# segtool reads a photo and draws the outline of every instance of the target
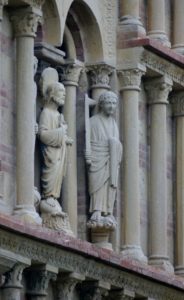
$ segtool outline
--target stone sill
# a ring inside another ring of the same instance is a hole
[[[157,40],[152,39],[148,38],[144,38],[142,39],[135,39],[124,41],[123,46],[123,48],[140,47],[142,46],[143,47],[149,50],[154,53],[155,53],[178,66],[183,67],[184,67],[184,55],[182,55],[176,52],[172,49],[163,45],[162,43]]]
[[[88,242],[75,238],[71,237],[67,235],[62,232],[58,232],[38,226],[29,225],[19,221],[13,217],[0,214],[0,228],[1,228],[18,235],[23,235],[28,238],[59,247],[66,250],[80,254],[85,257],[94,258],[98,261],[118,268],[131,273],[137,274],[137,275],[157,282],[176,289],[184,290],[184,278],[174,275],[166,274],[165,272],[150,266],[144,265],[134,261],[130,260],[124,260],[121,255],[114,252],[110,250],[99,248]]]

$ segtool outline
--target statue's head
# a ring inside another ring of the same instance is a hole
[[[110,116],[114,114],[116,110],[118,98],[116,94],[115,93],[111,91],[107,91],[107,92],[102,93],[99,98],[99,111],[102,111],[105,115]]]
[[[47,103],[51,102],[51,101],[55,102],[58,106],[63,106],[65,101],[65,88],[63,84],[59,82],[53,82],[47,87],[46,94],[46,99],[45,99]]]

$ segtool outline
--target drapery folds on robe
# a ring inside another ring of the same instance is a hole
[[[100,113],[98,113],[90,119],[91,162],[89,170],[89,179],[90,199],[90,212],[96,211],[100,211],[105,214],[112,214],[117,192],[118,176],[119,170],[119,166],[121,161],[122,153],[122,146],[119,140],[119,134],[118,130],[117,125],[113,117],[107,117]]]
[[[56,111],[49,108],[45,107],[41,113],[40,117],[39,126],[39,133],[42,144],[43,163],[41,179],[42,183],[42,198],[54,197],[57,200],[60,196],[61,187],[63,179],[66,172],[66,157],[67,153],[66,138],[67,138],[65,129],[66,125],[64,121],[63,115]]]

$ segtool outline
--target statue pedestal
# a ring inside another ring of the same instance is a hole
[[[41,214],[42,222],[43,226],[45,227],[59,231],[62,231],[71,236],[75,236],[74,235],[71,229],[69,219],[67,214],[66,213],[60,214],[55,214],[55,215],[47,213],[43,213]]]
[[[87,224],[87,227],[91,229],[91,240],[96,246],[107,249],[112,250],[112,245],[109,241],[110,234],[115,230],[117,225],[115,220],[114,217],[111,217],[111,219],[108,217],[101,217],[100,220],[89,220]]]

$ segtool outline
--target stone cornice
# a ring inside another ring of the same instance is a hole
[[[91,87],[92,89],[97,88],[104,88],[109,89],[110,87],[109,85],[110,81],[110,77],[112,74],[114,70],[114,67],[103,62],[102,63],[92,64],[86,65],[86,72],[88,73],[91,84]]]
[[[58,237],[58,232],[49,231],[40,227],[30,227],[15,221],[11,223],[7,224],[4,217],[4,224],[2,216],[0,218],[1,226],[7,229],[0,229],[0,247],[15,253],[39,262],[41,264],[48,264],[58,268],[63,271],[71,272],[75,272],[82,275],[97,281],[104,281],[113,286],[119,289],[129,289],[145,297],[151,297],[160,300],[164,299],[171,300],[178,300],[183,299],[184,284],[182,279],[174,276],[168,276],[162,272],[150,267],[146,266],[145,267],[122,260],[121,256],[114,253],[114,252],[103,249],[99,249],[88,243],[70,237],[62,233]],[[55,235],[55,243],[53,238]]]
[[[11,15],[11,20],[13,24],[15,36],[17,37],[24,36],[31,37],[35,37],[36,35],[37,27],[39,22],[40,23],[42,20],[41,15],[41,11],[38,9],[34,9],[26,8],[24,9],[19,9],[13,12],[12,17]]]
[[[173,107],[173,115],[176,117],[183,117],[184,115],[184,91],[180,91],[182,92],[173,93],[170,98],[169,100]]]
[[[168,78],[166,78],[162,76],[163,77],[156,78],[146,82],[145,85],[145,90],[147,91],[148,97],[148,102],[150,105],[157,104],[168,104],[168,97],[169,93],[172,89],[172,81]]]

